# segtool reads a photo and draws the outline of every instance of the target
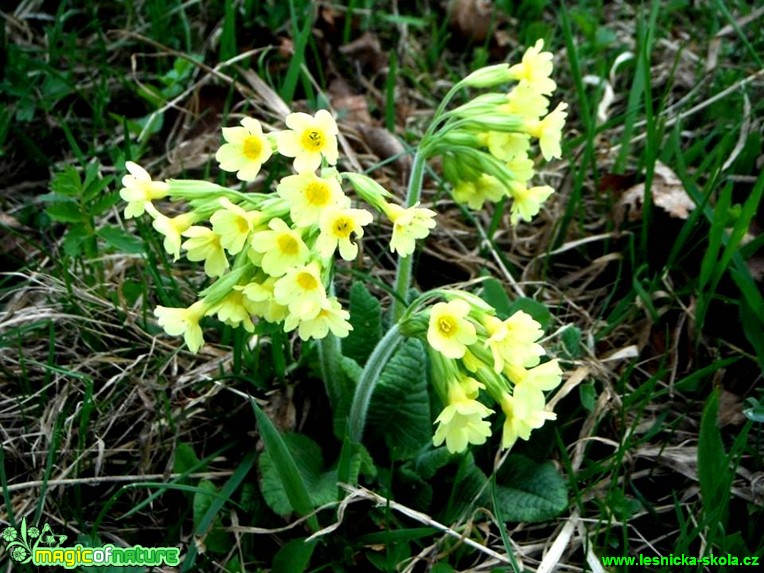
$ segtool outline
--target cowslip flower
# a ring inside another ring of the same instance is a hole
[[[269,277],[260,283],[256,282],[251,282],[245,285],[239,285],[232,287],[236,290],[240,290],[243,294],[250,302],[249,307],[254,315],[260,316],[270,323],[277,323],[282,321],[288,315],[288,308],[280,304],[275,300],[274,291],[274,286],[277,280],[275,277]]]
[[[222,198],[218,201],[223,208],[212,214],[210,220],[213,231],[219,235],[221,244],[231,255],[237,254],[243,249],[247,239],[262,218],[262,214],[257,211],[246,211],[240,206],[234,204],[226,198]]]
[[[539,213],[541,206],[555,190],[549,186],[537,186],[529,188],[523,183],[518,182],[510,185],[510,190],[513,201],[511,208],[511,213],[510,220],[513,225],[517,224],[521,219],[528,222]]]
[[[433,444],[436,448],[445,441],[448,452],[457,453],[465,450],[468,444],[484,444],[491,433],[490,423],[483,419],[490,415],[493,411],[469,395],[461,383],[456,381],[448,381],[448,403],[436,420],[438,426],[433,438]],[[481,386],[478,382],[471,378],[465,376],[465,386],[471,389]]]
[[[461,181],[454,187],[453,194],[454,200],[462,204],[466,203],[471,209],[476,210],[481,209],[486,201],[496,202],[506,195],[506,188],[497,178],[483,173],[477,180],[471,181]]]
[[[434,218],[437,214],[432,210],[418,207],[419,203],[409,208],[404,208],[396,204],[388,203],[384,205],[385,213],[393,224],[393,231],[390,246],[391,252],[396,252],[402,257],[407,257],[414,252],[416,245],[416,240],[425,238],[436,225]]]
[[[138,217],[144,214],[146,207],[153,200],[165,198],[169,193],[169,186],[166,182],[153,181],[147,171],[137,164],[129,160],[125,165],[129,173],[122,178],[122,183],[123,187],[119,193],[121,198],[128,203],[124,211],[124,215],[126,219]]]
[[[318,223],[322,212],[330,207],[345,203],[349,206],[349,200],[342,191],[339,181],[335,177],[323,178],[313,173],[305,173],[283,177],[277,187],[277,193],[290,204],[290,216],[295,225],[299,227],[306,227]]]
[[[164,236],[163,247],[167,253],[173,255],[173,260],[177,261],[180,256],[181,241],[182,243],[181,235],[185,231],[199,219],[198,215],[192,212],[184,213],[171,218],[166,216],[157,210],[151,203],[147,203],[145,207],[147,212],[152,216],[154,229]]]
[[[514,79],[528,82],[537,93],[550,95],[556,88],[556,83],[549,77],[553,70],[553,55],[549,52],[542,52],[544,43],[543,39],[539,39],[534,46],[528,49],[522,57],[521,63],[511,66],[508,71],[509,75]]]
[[[294,315],[288,315],[283,325],[285,332],[289,332],[297,328],[299,337],[303,340],[325,338],[329,332],[340,338],[347,337],[352,327],[348,321],[350,317],[349,311],[343,309],[336,298],[332,297],[326,300],[317,315],[311,319],[303,320]]]
[[[536,342],[543,336],[542,326],[528,314],[523,311],[517,311],[510,317],[503,321],[493,316],[482,316],[481,322],[488,335],[483,345],[491,350],[494,363],[493,368],[498,374],[510,365],[523,368],[537,365],[545,352],[544,348]]]
[[[516,365],[507,365],[505,372],[510,380],[517,386],[522,385],[530,386],[542,392],[552,390],[558,386],[561,382],[563,373],[558,360],[554,359],[529,369],[524,368]]]
[[[289,227],[282,219],[274,218],[269,223],[270,230],[262,231],[255,233],[252,238],[252,250],[264,254],[260,262],[262,269],[269,275],[273,277],[279,277],[285,274],[290,268],[302,265],[307,262],[310,255],[310,251],[304,242],[299,232]]]
[[[289,313],[300,320],[308,320],[314,318],[322,309],[327,299],[326,292],[321,279],[321,268],[315,260],[306,266],[290,268],[274,285],[274,297],[279,304],[288,307]]]
[[[222,322],[232,327],[243,326],[247,332],[254,333],[254,324],[251,317],[255,314],[253,306],[248,297],[243,294],[242,291],[234,288],[218,303],[208,311],[208,314],[216,314],[218,319]]]
[[[332,208],[323,212],[320,218],[320,234],[315,244],[316,251],[324,258],[330,258],[338,246],[342,258],[349,261],[356,258],[358,251],[358,245],[352,242],[350,238],[352,233],[359,237],[364,235],[363,227],[373,221],[373,215],[368,211],[362,209],[346,208],[342,209]]]
[[[527,157],[527,152],[530,147],[530,141],[528,135],[523,133],[503,132],[488,132],[485,136],[485,143],[490,153],[498,159],[505,161],[510,161],[518,156]]]
[[[233,127],[223,128],[223,136],[226,142],[218,150],[215,157],[223,171],[235,172],[238,179],[244,181],[254,181],[262,166],[272,155],[271,144],[263,133],[260,122],[252,118],[242,118],[240,127]]]
[[[466,318],[470,311],[470,305],[463,300],[458,299],[445,303],[437,303],[431,308],[427,335],[427,339],[430,345],[448,358],[458,359],[463,357],[467,347],[477,341],[475,326]]]
[[[229,264],[222,245],[220,236],[212,230],[201,226],[191,226],[181,234],[189,238],[180,246],[187,251],[185,256],[191,261],[205,261],[204,268],[206,274],[210,277],[217,277],[223,275]]]
[[[299,173],[312,172],[319,168],[323,157],[329,165],[335,165],[338,160],[337,136],[338,132],[337,124],[331,114],[326,110],[320,110],[313,116],[299,112],[292,113],[287,116],[285,122],[289,130],[282,131],[276,134],[278,152],[287,157],[294,157],[294,168]]]
[[[519,385],[514,388],[512,396],[505,392],[499,401],[506,418],[503,428],[501,448],[506,449],[512,447],[518,439],[528,440],[533,429],[538,429],[548,420],[556,420],[556,413],[545,411],[545,399],[543,394],[534,387],[527,385]]]
[[[183,335],[186,344],[191,352],[196,353],[204,342],[201,328],[198,323],[208,310],[208,306],[202,301],[198,301],[187,308],[171,308],[159,306],[155,309],[154,313],[158,320],[158,324],[164,329],[167,334],[174,336]]]
[[[566,103],[560,103],[556,108],[541,120],[527,120],[524,125],[525,132],[539,140],[539,144],[543,157],[547,160],[555,158],[560,158],[562,154],[560,143],[563,129],[567,115],[566,109],[568,107]]]
[[[544,115],[548,112],[549,100],[543,95],[536,90],[533,84],[523,81],[512,89],[507,95],[507,102],[499,107],[502,112],[518,115],[523,117],[537,119]]]

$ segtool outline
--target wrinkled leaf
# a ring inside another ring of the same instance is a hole
[[[540,464],[520,454],[511,454],[497,476],[496,498],[500,508],[500,512],[504,520],[515,522],[538,522],[556,517],[566,508],[568,503],[566,482],[551,462]]]

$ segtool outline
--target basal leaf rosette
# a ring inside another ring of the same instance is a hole
[[[423,340],[427,345],[432,372],[432,383],[445,408],[437,418],[433,442],[436,447],[444,443],[451,453],[463,452],[469,445],[484,444],[490,435],[489,417],[497,410],[501,410],[505,416],[500,446],[505,449],[512,447],[518,439],[528,440],[532,430],[540,428],[546,421],[555,419],[557,415],[547,410],[545,393],[554,389],[561,383],[563,371],[556,359],[546,360],[546,349],[538,342],[543,336],[542,326],[524,311],[517,311],[504,320],[497,317],[495,309],[477,296],[457,290],[438,289],[423,296],[411,306],[400,322],[401,334]],[[433,302],[438,297],[446,300]]]
[[[255,185],[259,175],[279,156],[290,161],[295,173],[282,177],[269,192],[246,192],[201,180],[177,180],[156,181],[139,165],[129,161],[120,196],[126,201],[125,218],[150,215],[154,229],[163,237],[163,249],[177,262],[183,255],[188,261],[200,264],[212,283],[199,293],[198,300],[186,308],[157,307],[154,313],[160,326],[170,335],[182,336],[189,350],[196,353],[204,344],[202,322],[205,317],[214,317],[221,322],[254,334],[258,321],[280,324],[286,332],[295,331],[302,340],[325,338],[330,333],[344,338],[352,328],[348,314],[337,298],[329,293],[336,255],[348,262],[357,258],[364,229],[374,221],[373,210],[389,218],[395,226],[390,249],[407,255],[414,251],[416,241],[427,236],[435,224],[433,211],[421,208],[405,209],[394,202],[392,195],[366,175],[338,172],[337,124],[329,112],[321,110],[313,116],[303,113],[289,114],[283,131],[266,133],[258,120],[244,117],[238,126],[222,128],[224,142],[215,155],[221,169],[234,174],[238,180]],[[348,183],[366,206],[351,198],[342,187]]]

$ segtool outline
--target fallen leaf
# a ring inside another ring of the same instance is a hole
[[[364,66],[368,66],[375,74],[380,72],[388,66],[388,57],[382,50],[378,38],[370,32],[366,31],[357,39],[339,48],[340,53],[354,60]]]
[[[719,398],[718,423],[720,427],[724,427],[728,425],[741,425],[746,419],[743,413],[743,401],[741,397],[725,389],[722,389]]]
[[[465,38],[473,42],[479,43],[485,41],[491,29],[494,17],[493,3],[489,0],[454,0],[450,3],[449,10],[449,15],[450,23],[456,32]]]
[[[682,219],[687,219],[690,212],[697,206],[687,193],[681,181],[671,169],[661,162],[656,162],[654,176],[650,190],[653,203],[664,210],[672,217]],[[635,221],[641,217],[641,206],[645,191],[645,182],[635,185],[626,191],[619,202],[619,206],[629,206],[629,220]]]

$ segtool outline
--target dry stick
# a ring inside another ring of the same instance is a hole
[[[397,511],[421,523],[442,531],[442,532],[463,542],[474,549],[490,556],[504,564],[511,565],[511,561],[506,557],[466,537],[462,534],[444,525],[425,514],[383,497],[362,487],[356,487],[345,484],[338,484],[344,489],[357,498],[373,501],[378,505],[385,505],[392,509]]]
[[[68,478],[45,480],[38,480],[15,484],[9,484],[6,491],[11,492],[43,486],[52,487],[63,485],[113,483],[140,481],[163,480],[187,477],[196,478],[205,478],[209,479],[225,477],[229,477],[233,475],[233,471],[220,471],[216,472],[203,472],[188,474],[177,473],[163,474],[152,474],[128,476],[111,476],[80,478]]]

